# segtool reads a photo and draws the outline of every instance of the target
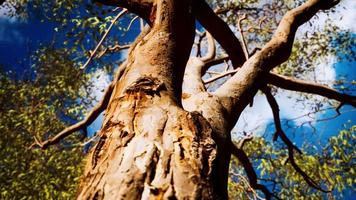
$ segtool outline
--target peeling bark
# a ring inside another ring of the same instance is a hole
[[[156,15],[152,28],[143,33],[131,47],[126,66],[121,78],[116,84],[110,102],[106,111],[103,125],[99,135],[101,139],[91,152],[88,159],[79,194],[77,199],[212,199],[217,198],[213,187],[212,172],[214,162],[216,155],[216,145],[212,137],[212,130],[209,123],[199,113],[183,111],[179,98],[185,65],[189,55],[193,40],[194,28],[194,19],[188,8],[191,1],[170,1],[162,0],[157,2]]]
[[[120,78],[115,84],[106,112],[102,128],[99,134],[100,140],[90,153],[77,199],[228,199],[227,190],[228,171],[231,153],[231,144],[230,132],[242,111],[250,102],[257,90],[266,84],[271,69],[287,59],[289,55],[295,32],[299,26],[311,17],[320,9],[327,9],[331,2],[326,6],[319,0],[311,0],[286,14],[272,40],[261,50],[246,61],[240,44],[226,24],[218,18],[203,0],[137,0],[125,1],[111,0],[109,1],[97,1],[109,5],[122,6],[137,14],[148,22],[149,26],[130,47],[129,54]],[[228,53],[235,68],[242,66],[235,75],[214,93],[207,92],[201,79],[202,72],[209,63],[214,62],[215,48],[211,48],[205,58],[190,58],[185,70],[193,42],[196,17],[218,41]],[[249,176],[254,188],[264,188],[257,183],[255,175]],[[238,155],[240,160],[244,158],[240,151]],[[245,165],[247,172],[253,167]],[[265,193],[267,198],[272,195]]]

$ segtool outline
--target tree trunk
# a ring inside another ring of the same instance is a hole
[[[213,180],[218,178],[213,171],[216,154],[216,145],[212,137],[212,129],[208,121],[197,112],[190,112],[183,110],[180,99],[185,65],[189,56],[194,36],[194,18],[189,8],[191,2],[187,0],[172,1],[160,0],[153,14],[154,21],[151,28],[140,35],[131,49],[126,64],[126,68],[122,75],[117,82],[108,107],[100,134],[100,139],[88,157],[86,168],[77,199],[223,199],[227,198],[226,187]]]

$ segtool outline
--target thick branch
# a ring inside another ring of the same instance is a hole
[[[286,13],[282,19],[272,39],[264,46],[262,50],[258,52],[246,61],[239,71],[216,91],[215,94],[223,100],[227,110],[232,113],[234,111],[237,115],[233,118],[238,118],[243,109],[247,106],[260,87],[263,87],[269,72],[272,68],[287,60],[290,54],[296,30],[302,24],[308,20],[319,10],[328,8],[336,3],[332,0],[310,0],[302,5]]]
[[[356,96],[341,93],[336,90],[323,85],[311,82],[305,81],[300,80],[276,74],[269,74],[268,79],[268,83],[283,89],[291,90],[301,92],[315,94],[339,101],[339,102],[352,105],[352,106],[356,107]]]
[[[197,0],[195,6],[196,16],[198,20],[203,26],[217,41],[222,47],[229,55],[235,69],[236,68],[241,66],[245,61],[244,54],[241,45],[239,41],[226,23],[219,17],[215,13],[204,0]]]
[[[308,21],[320,10],[329,9],[339,2],[336,0],[310,0],[300,6],[289,11],[284,15],[276,30],[274,35],[271,40],[267,43],[260,53],[260,59],[264,64],[260,66],[268,70],[269,70],[277,66],[285,61],[289,58],[294,40],[294,37],[298,27]]]

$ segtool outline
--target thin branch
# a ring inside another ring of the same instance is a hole
[[[103,51],[99,52],[97,56],[96,57],[96,58],[100,58],[106,54],[109,53],[115,53],[120,51],[126,49],[130,48],[131,45],[122,45],[116,44],[118,45],[111,46],[104,49]]]
[[[325,190],[318,186],[318,184],[301,169],[296,163],[294,157],[294,150],[301,154],[302,153],[300,149],[295,146],[289,139],[284,132],[281,125],[279,113],[279,107],[277,102],[271,93],[269,86],[262,89],[262,90],[266,96],[269,104],[273,112],[275,126],[276,128],[276,132],[273,139],[275,141],[278,135],[287,146],[288,152],[288,159],[290,162],[292,166],[303,178],[307,183],[310,186],[314,188],[323,192],[331,192],[326,190]]]
[[[94,0],[94,2],[99,3],[105,5],[111,6],[124,8],[137,15],[151,25],[152,25],[153,21],[153,19],[150,19],[151,13],[152,15],[152,10],[154,6],[154,1],[152,0],[145,0],[143,4],[142,0],[124,0],[126,1],[120,0]]]
[[[232,173],[233,176],[238,176],[241,180],[242,178],[242,180],[247,186],[249,190],[251,190],[255,198],[256,200],[256,198],[260,200],[264,200],[264,198],[260,197],[257,193],[254,188],[252,188],[248,181],[243,175],[235,173]]]
[[[106,38],[108,34],[111,30],[116,21],[127,12],[127,9],[124,8],[121,12],[117,14],[117,15],[112,21],[110,25],[97,45],[94,50],[90,53],[90,57],[89,58],[84,65],[79,68],[82,69],[86,68],[95,56],[99,48],[103,42]]]
[[[338,111],[343,105],[348,104],[356,108],[356,96],[341,93],[334,89],[321,84],[316,83],[308,81],[299,80],[294,78],[285,76],[270,72],[267,78],[267,83],[283,89],[301,92],[320,95],[330,99],[336,100],[340,102],[340,103],[336,110]],[[237,72],[239,70],[231,70],[220,74],[210,78],[210,79],[204,81],[204,84],[207,84],[224,77],[228,75],[231,75]],[[206,65],[211,66],[219,64],[230,58],[226,55],[225,55],[217,59],[209,61]],[[259,48],[255,48],[254,52],[260,50]]]
[[[204,84],[207,84],[217,80],[226,76],[231,75],[236,73],[239,69],[237,67],[237,69],[226,71],[208,79],[203,81]]]
[[[248,134],[244,132],[244,136],[240,139],[238,141],[237,148],[242,149],[246,142],[251,141],[253,139],[253,135],[252,133]]]
[[[205,64],[205,68],[208,68],[215,65],[222,64],[220,63],[225,62],[229,60],[229,59],[228,55],[223,55],[215,59],[207,61]]]
[[[272,94],[269,87],[267,86],[263,88],[262,87],[262,91],[266,96],[267,100],[272,110],[273,114],[276,131],[275,136],[274,134],[273,140],[276,141],[278,137],[279,136],[287,146],[291,146],[293,150],[294,148],[298,153],[302,154],[301,150],[292,143],[289,139],[284,132],[282,128],[281,123],[279,112],[279,106],[276,100]]]
[[[195,44],[197,49],[196,52],[196,57],[200,57],[201,55],[201,43],[203,39],[206,35],[206,31],[200,32],[199,30],[195,30],[195,31],[198,36],[198,40]]]
[[[243,51],[245,56],[246,61],[249,57],[248,49],[247,46],[246,41],[244,37],[243,31],[241,26],[241,22],[247,18],[247,15],[245,14],[243,14],[243,16],[238,18],[238,19],[237,23],[239,32],[241,36],[242,42]]]
[[[215,55],[216,48],[214,39],[210,33],[208,32],[206,33],[208,44],[208,50],[205,56],[200,59],[204,62],[208,62],[210,60],[214,59]]]
[[[139,16],[135,16],[130,22],[128,26],[125,30],[126,31],[130,30],[131,27],[133,23],[136,19],[138,19]]]
[[[242,165],[246,173],[249,180],[250,184],[252,187],[253,188],[259,190],[264,193],[265,196],[267,200],[271,199],[272,196],[278,199],[280,199],[278,197],[273,194],[268,190],[266,186],[259,184],[258,181],[257,175],[248,157],[245,152],[241,149],[239,149],[233,142],[229,142],[232,144],[230,144],[232,153],[239,161]]]
[[[341,104],[342,102],[341,106],[344,104],[349,104],[353,106],[354,107],[356,107],[356,96],[341,93],[336,90],[323,85],[311,82],[305,81],[300,80],[276,74],[269,74],[268,79],[268,83],[278,87],[281,88],[289,90],[297,91],[307,93],[315,94],[339,101]]]
[[[75,132],[84,129],[92,123],[100,114],[102,112],[106,109],[108,104],[114,87],[114,83],[111,83],[106,90],[102,99],[92,110],[87,116],[85,119],[71,126],[66,128],[62,131],[53,137],[47,140],[42,142],[36,137],[34,137],[35,141],[36,142],[29,147],[31,148],[37,145],[38,146],[43,149],[45,149],[49,146],[55,144],[56,144],[66,137]]]
[[[124,62],[120,66],[117,73],[116,74],[114,79],[110,85],[108,87],[104,93],[104,94],[101,100],[92,110],[85,119],[65,129],[52,138],[42,142],[36,137],[34,135],[35,142],[29,147],[31,148],[37,145],[38,146],[43,149],[45,149],[50,145],[56,144],[57,143],[64,138],[77,131],[80,130],[84,129],[92,123],[99,115],[102,112],[106,109],[109,103],[111,96],[112,93],[117,82],[121,77],[123,73],[126,68],[127,64],[128,63]]]

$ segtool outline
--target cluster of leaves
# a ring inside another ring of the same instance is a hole
[[[324,193],[311,187],[304,181],[302,176],[296,172],[289,162],[287,149],[278,143],[274,144],[261,137],[255,139],[245,145],[244,149],[259,174],[259,182],[267,186],[271,191],[282,199],[303,199],[307,197],[310,199],[328,199],[341,198],[343,194],[350,192],[355,192],[356,178],[356,146],[356,138],[355,134],[356,130],[356,126],[351,127],[340,131],[338,135],[330,138],[327,144],[321,147],[317,147],[309,143],[305,143],[303,150],[304,154],[300,155],[296,153],[295,159],[297,164],[317,183],[323,188],[332,191],[331,193]],[[251,187],[242,180],[245,174],[237,159],[233,159],[231,166],[231,170],[232,176],[229,183],[229,187],[230,195],[236,199],[243,199],[243,195],[253,196]]]
[[[62,119],[70,119],[75,120],[80,117],[83,109],[81,103],[82,94],[77,93],[79,89],[84,87],[84,82],[88,79],[87,75],[82,75],[72,61],[68,59],[69,55],[65,50],[43,49],[38,51],[33,72],[28,74],[27,79],[21,79],[11,78],[12,73],[1,71],[0,78],[0,130],[1,134],[0,141],[0,199],[69,199],[76,193],[78,180],[81,173],[82,157],[83,151],[82,147],[71,147],[70,143],[78,143],[83,135],[79,134],[72,136],[63,142],[47,150],[29,149],[30,145],[34,142],[34,136],[43,140],[62,130],[68,124]]]

